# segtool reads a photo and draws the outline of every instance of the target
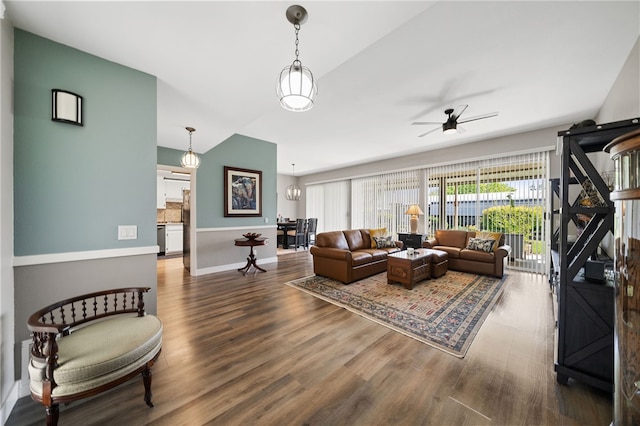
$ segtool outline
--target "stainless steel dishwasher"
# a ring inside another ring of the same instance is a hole
[[[166,243],[165,236],[166,234],[165,229],[165,225],[162,225],[158,224],[157,227],[157,243],[159,247],[159,249],[158,256],[162,256],[165,255],[166,247]]]

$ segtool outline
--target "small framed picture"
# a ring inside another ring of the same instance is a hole
[[[224,217],[260,217],[262,208],[262,172],[260,171],[226,166],[224,168]]]

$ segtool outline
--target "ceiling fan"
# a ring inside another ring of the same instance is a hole
[[[493,117],[498,115],[498,112],[489,113],[464,119],[459,121],[460,117],[469,105],[460,105],[455,110],[451,108],[445,110],[444,112],[448,117],[445,123],[437,122],[413,122],[412,125],[429,125],[440,124],[442,125],[442,129],[445,134],[456,133],[456,132],[461,133],[465,131],[463,128],[457,125],[460,124],[478,120]],[[439,126],[427,132],[418,136],[422,137],[439,130]]]

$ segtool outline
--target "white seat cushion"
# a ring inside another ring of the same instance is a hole
[[[89,324],[74,331],[69,335],[58,339],[58,366],[54,371],[54,379],[58,385],[53,391],[53,396],[66,395],[88,390],[116,379],[135,370],[153,358],[162,347],[162,324],[158,318],[152,315],[139,317],[135,314],[123,314]],[[32,393],[41,394],[46,364],[40,360],[32,359],[29,366]]]

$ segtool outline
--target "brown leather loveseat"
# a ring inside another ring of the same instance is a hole
[[[509,246],[505,244],[505,236],[501,233],[478,232],[459,230],[435,230],[435,238],[429,239],[423,242],[423,247],[448,252],[448,269],[477,274],[492,275],[499,277],[503,277],[506,264],[505,259],[511,250]]]
[[[393,241],[393,247],[372,247],[372,238],[368,229],[357,229],[355,230],[333,231],[317,234],[315,245],[311,247],[310,252],[313,255],[314,274],[335,279],[347,284],[387,270],[387,254],[398,251],[402,248],[402,243],[398,241]]]

